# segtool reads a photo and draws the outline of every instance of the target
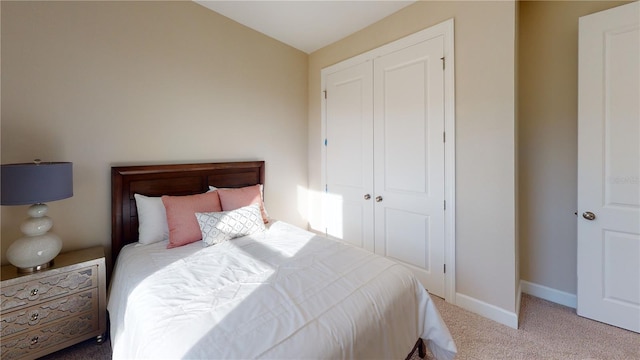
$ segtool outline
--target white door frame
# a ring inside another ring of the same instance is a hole
[[[445,148],[445,198],[446,208],[444,217],[445,237],[445,262],[446,266],[445,279],[445,301],[455,304],[456,287],[455,278],[455,164],[455,89],[454,66],[455,62],[454,53],[454,19],[450,19],[443,22],[380,47],[328,67],[321,70],[321,136],[320,143],[322,148],[321,153],[321,184],[326,184],[326,148],[323,143],[326,138],[326,103],[324,93],[326,89],[325,79],[326,75],[366,61],[371,61],[377,57],[387,54],[430,39],[442,36],[444,40],[444,58],[443,62],[444,70],[444,127],[446,135]]]

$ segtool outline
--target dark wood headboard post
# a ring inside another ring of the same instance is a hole
[[[111,266],[114,264],[120,248],[114,247],[114,243],[118,242],[124,237],[123,229],[122,198],[115,194],[122,194],[122,176],[116,168],[112,167],[111,170],[111,175],[112,187],[111,194],[112,230]],[[112,266],[111,271],[114,270]]]
[[[230,188],[235,188],[265,183],[265,161],[248,161],[246,162],[209,163],[187,164],[124,166],[115,166],[111,168],[112,198],[112,250],[111,255],[113,265],[122,247],[129,243],[136,242],[138,238],[138,221],[134,193],[148,196],[177,195],[189,195],[206,192],[210,186]]]

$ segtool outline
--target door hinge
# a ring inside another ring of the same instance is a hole
[[[324,146],[326,147],[328,142],[327,141],[326,137],[324,140]]]
[[[443,132],[443,142],[446,142],[446,132]]]
[[[441,56],[442,66],[443,70],[445,70],[445,61],[446,63],[444,55],[442,58]]]
[[[324,97],[324,99],[327,99],[327,91],[325,90],[323,91]]]
[[[325,184],[325,193],[329,192],[328,191],[328,186],[329,185]]]
[[[443,210],[446,210],[446,200],[444,200],[444,203]]]
[[[446,275],[446,264],[444,264],[444,272]]]

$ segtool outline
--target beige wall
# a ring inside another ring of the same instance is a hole
[[[572,294],[576,293],[577,280],[576,275],[577,247],[576,218],[577,194],[577,92],[578,52],[578,17],[621,5],[626,1],[524,1],[520,3],[519,22],[519,43],[518,62],[519,90],[518,101],[520,181],[520,266],[522,279],[534,283]]]
[[[63,240],[63,251],[100,244],[110,249],[110,165],[115,164],[219,161],[264,159],[266,163],[266,201],[270,215],[306,227],[305,216],[290,204],[298,204],[298,188],[307,186],[307,55],[229,20],[193,2],[16,2],[2,1],[1,19],[2,73],[1,163],[25,162],[37,159],[74,162],[74,197],[50,203],[50,214],[55,223],[54,230]],[[1,246],[3,257],[8,245],[20,235],[18,226],[26,211],[26,206],[10,207],[2,206]]]
[[[517,272],[516,268],[515,193],[515,79],[515,3],[507,1],[485,2],[481,1],[463,2],[456,1],[444,2],[425,1],[414,4],[347,38],[312,53],[309,61],[309,185],[314,190],[321,190],[320,161],[321,157],[320,72],[323,68],[451,18],[455,18],[456,134],[456,271],[457,292],[513,313],[515,308]]]

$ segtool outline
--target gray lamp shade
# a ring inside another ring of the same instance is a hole
[[[0,205],[22,205],[42,203],[68,198],[73,196],[73,184],[72,163],[68,162],[43,162],[41,163],[31,163],[11,164],[1,165],[0,173],[1,181],[0,185],[1,189]]]

